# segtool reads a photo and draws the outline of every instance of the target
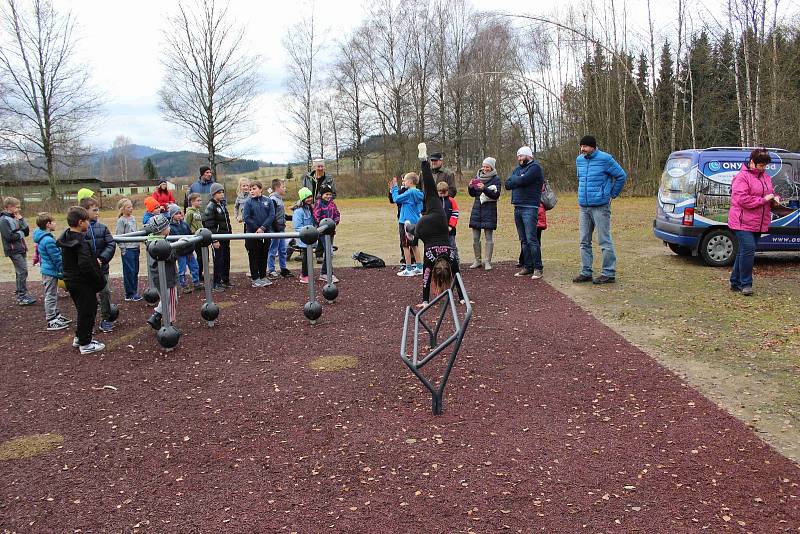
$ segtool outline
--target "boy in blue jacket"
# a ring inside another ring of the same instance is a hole
[[[242,211],[246,233],[266,233],[271,232],[275,217],[275,210],[273,202],[269,197],[263,195],[263,185],[258,180],[250,183],[250,197],[244,204]],[[247,239],[244,244],[247,250],[252,283],[252,287],[263,287],[273,284],[267,276],[267,255],[270,243],[268,239]]]
[[[53,218],[49,213],[44,212],[38,214],[36,222],[37,227],[34,232],[33,239],[38,248],[42,281],[44,292],[44,308],[48,331],[56,331],[66,329],[71,321],[60,313],[57,300],[58,281],[63,278],[62,256],[52,232],[56,230],[56,224]]]
[[[190,293],[195,290],[199,290],[204,288],[199,279],[199,265],[193,249],[187,254],[177,256],[177,270],[179,283],[184,293]],[[185,222],[183,213],[177,205],[173,204],[169,210],[170,230],[169,235],[184,235],[188,236],[193,235],[189,224]],[[185,273],[188,267],[191,281],[187,280]]]
[[[415,224],[419,221],[423,206],[424,194],[417,187],[419,178],[415,172],[409,172],[402,178],[402,184],[406,191],[400,194],[396,177],[389,183],[389,187],[393,202],[399,206],[400,210],[398,219],[400,240],[403,251],[406,268],[397,272],[397,276],[409,277],[423,274],[422,263],[412,263],[411,255],[418,260],[421,256],[419,252],[417,236],[410,238],[405,231],[405,223]]]

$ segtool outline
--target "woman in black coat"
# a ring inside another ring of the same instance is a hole
[[[483,162],[481,169],[470,183],[468,189],[469,195],[475,198],[470,217],[469,226],[472,230],[475,261],[468,267],[477,268],[483,266],[487,270],[493,269],[491,263],[494,245],[493,240],[493,233],[497,226],[497,201],[501,192],[501,183],[497,175],[495,158],[487,157]],[[486,245],[484,257],[481,255],[481,230],[484,231]]]

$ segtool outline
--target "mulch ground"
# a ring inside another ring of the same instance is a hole
[[[430,396],[398,358],[403,307],[419,298],[420,279],[398,279],[392,270],[341,270],[337,304],[326,305],[319,323],[311,327],[301,313],[308,290],[296,282],[281,281],[270,287],[254,290],[241,275],[234,290],[215,296],[224,305],[217,325],[210,329],[199,319],[200,294],[181,297],[178,325],[184,332],[178,350],[164,354],[144,321],[151,310],[143,303],[123,303],[115,332],[98,336],[109,345],[102,355],[80,356],[71,346],[72,331],[45,332],[41,304],[23,309],[12,304],[13,283],[0,286],[2,376],[0,380],[0,443],[18,436],[47,433],[64,436],[59,447],[27,459],[0,461],[0,532],[486,532],[506,529],[519,532],[797,532],[800,528],[800,470],[747,428],[547,284],[513,277],[511,265],[465,275],[475,305],[475,314],[449,382],[442,416],[432,416]],[[310,363],[320,356],[356,356],[355,368],[321,370]],[[69,300],[60,300],[65,313],[73,315]],[[441,370],[441,362],[431,362],[430,375]],[[598,291],[622,291],[621,287],[597,287]]]

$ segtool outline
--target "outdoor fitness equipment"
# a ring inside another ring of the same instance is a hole
[[[161,299],[162,305],[162,325],[157,334],[157,340],[164,349],[170,350],[178,344],[181,333],[170,321],[170,304],[168,296],[165,292],[167,288],[165,263],[175,250],[177,255],[186,254],[195,249],[196,245],[201,245],[205,283],[205,301],[200,308],[200,314],[209,327],[213,327],[220,313],[220,308],[213,300],[209,255],[209,247],[213,241],[259,239],[273,239],[298,238],[308,245],[315,245],[321,238],[326,250],[328,282],[323,288],[323,295],[327,301],[332,302],[338,295],[338,289],[332,281],[333,272],[331,243],[330,236],[335,230],[335,222],[331,219],[322,219],[318,227],[306,226],[295,232],[263,233],[212,234],[210,230],[202,228],[193,236],[167,236],[162,240],[155,241],[148,249],[150,256],[158,262],[158,273],[161,295],[152,283],[145,291],[143,296],[147,302],[154,304]],[[303,306],[303,313],[313,326],[322,314],[322,305],[317,301],[314,283],[314,259],[312,254],[307,254],[307,264],[309,275],[309,301]],[[113,236],[115,242],[144,242],[148,238],[145,230]],[[117,307],[116,314],[120,313]]]
[[[432,395],[432,410],[434,415],[441,415],[443,406],[443,392],[471,318],[472,312],[472,306],[460,273],[456,273],[455,277],[450,287],[438,295],[428,304],[418,311],[411,306],[407,306],[404,319],[400,352],[401,359],[417,377]],[[421,368],[452,345],[452,350],[443,375],[437,387],[421,373]],[[454,333],[437,345],[437,339],[448,309],[450,310],[455,328]],[[418,344],[421,325],[428,332],[430,352],[420,359],[418,355]],[[424,315],[436,306],[440,308],[436,325],[432,329],[423,319]],[[459,318],[457,304],[459,299],[454,295],[456,283],[465,304],[464,318]],[[413,316],[413,342],[411,356],[407,352],[407,341],[410,322]]]

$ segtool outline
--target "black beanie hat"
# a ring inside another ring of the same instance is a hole
[[[199,169],[199,174],[202,176],[206,171],[210,171],[212,169],[208,166],[201,166]]]
[[[584,146],[589,146],[593,148],[597,148],[597,143],[595,137],[591,135],[586,135],[581,138],[579,145]]]

